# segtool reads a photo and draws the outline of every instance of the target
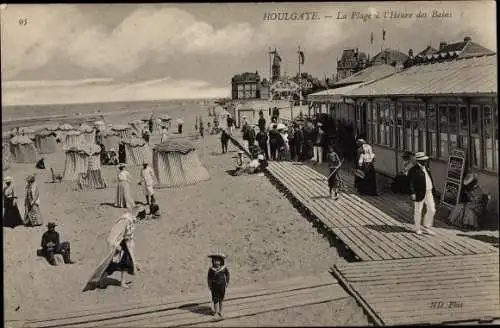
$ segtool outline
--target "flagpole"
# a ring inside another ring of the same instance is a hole
[[[302,91],[301,74],[301,63],[300,44],[298,47],[298,64],[299,82],[299,105],[302,106]]]
[[[271,54],[272,50],[271,52],[271,47],[268,47],[269,63],[269,70],[270,68],[269,72],[270,76],[269,74],[269,85],[271,85],[272,79],[272,61]]]

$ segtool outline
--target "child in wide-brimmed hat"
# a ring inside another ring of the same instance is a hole
[[[222,319],[222,312],[223,302],[225,295],[226,289],[229,283],[230,277],[229,271],[225,265],[225,260],[226,256],[221,253],[217,253],[208,256],[212,261],[212,265],[208,271],[207,283],[212,295],[212,299],[214,307],[213,315],[217,315]]]

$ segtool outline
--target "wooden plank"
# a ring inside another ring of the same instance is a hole
[[[477,321],[483,318],[487,317],[491,317],[492,319],[496,319],[500,318],[500,315],[492,308],[485,308],[487,309],[476,310],[472,313],[449,312],[447,313],[437,313],[431,316],[420,315],[416,313],[406,315],[398,316],[387,316],[384,320],[387,325],[391,325],[396,324],[400,325],[405,324],[433,324],[450,323],[462,321]]]
[[[468,307],[471,306],[472,301],[474,305],[495,304],[500,304],[500,301],[498,295],[484,293],[478,294],[460,294],[454,293],[440,294],[439,297],[433,298],[429,298],[430,294],[420,294],[412,295],[412,297],[405,297],[397,298],[399,297],[385,298],[376,298],[370,299],[365,297],[365,299],[369,301],[371,305],[376,309],[378,304],[387,311],[396,312],[400,309],[411,309],[422,304],[428,307],[432,307],[432,302],[443,302],[445,308],[452,308],[452,305],[448,302],[456,302]]]
[[[447,289],[442,288],[431,290],[427,289],[413,290],[403,294],[399,293],[401,292],[390,294],[369,294],[363,293],[363,297],[372,304],[398,302],[402,302],[404,306],[408,302],[420,300],[420,301],[424,300],[428,302],[437,301],[449,301],[458,300],[466,298],[469,300],[472,298],[477,297],[481,300],[489,298],[498,301],[498,295],[495,295],[495,290],[483,288],[483,289],[463,291],[458,291],[455,289]],[[431,294],[436,291],[437,297]]]
[[[426,293],[432,293],[440,291],[456,290],[456,280],[444,283],[440,282],[425,285],[421,284],[406,284],[405,293],[403,294]],[[372,296],[377,297],[382,297],[396,295],[403,295],[399,289],[389,288],[382,286],[359,286],[355,283],[352,285],[356,285],[365,296],[370,297]],[[489,292],[498,290],[500,286],[497,282],[493,281],[486,282],[468,281],[461,284],[461,291],[465,293],[472,289],[478,292]]]
[[[52,322],[59,320],[84,320],[88,317],[105,316],[112,316],[119,312],[122,313],[126,311],[135,311],[135,313],[154,311],[159,311],[163,308],[173,307],[192,302],[205,301],[207,297],[207,292],[187,295],[179,295],[174,297],[162,298],[147,302],[134,303],[130,303],[100,308],[95,306],[75,310],[64,313],[52,314],[42,319],[31,320],[32,323],[40,323],[45,321]],[[248,297],[278,293],[285,291],[295,290],[336,283],[329,273],[323,275],[304,277],[297,277],[281,281],[277,281],[266,283],[254,284],[237,288],[232,288],[228,290],[227,299],[235,299],[243,297]]]
[[[254,306],[244,309],[236,311],[225,316],[226,319],[233,319],[273,311],[277,311],[302,306],[319,304],[347,298],[345,296],[332,299],[331,295],[326,294],[322,295],[312,296],[306,299],[300,298],[292,300],[288,300],[286,304],[279,304],[281,303],[273,304],[255,304]],[[187,320],[183,322],[176,322],[173,326],[191,326],[194,324],[192,320]],[[205,317],[200,320],[197,320],[196,324],[209,322],[209,318]],[[161,321],[157,327],[164,327],[163,321],[162,323]]]
[[[472,275],[468,276],[461,275],[460,273],[452,273],[454,274],[443,276],[434,276],[433,281],[441,281],[458,280],[462,280],[466,279],[469,280],[474,278]],[[425,276],[420,277],[411,278],[396,278],[390,282],[393,284],[410,283],[424,282],[428,282],[429,278]],[[482,278],[486,279],[486,280],[490,278],[494,279],[498,279],[498,273],[480,273],[479,276],[474,277],[478,280]],[[364,282],[358,282],[357,284],[364,286],[365,285],[373,286],[378,285],[386,285],[387,281],[374,280],[376,281]]]
[[[356,227],[352,228],[348,228],[344,229],[346,235],[352,235],[360,242],[359,247],[362,248],[369,248],[379,255],[383,260],[389,260],[394,258],[394,252],[390,252],[391,249],[384,249],[380,244],[380,240],[371,234],[364,234],[360,232],[363,231],[362,227]]]
[[[378,255],[374,253],[369,251],[368,249],[360,248],[356,242],[356,241],[351,239],[351,237],[345,234],[344,233],[342,229],[333,228],[332,231],[339,239],[341,239],[344,244],[348,245],[349,249],[351,249],[361,260],[365,260],[369,261],[374,260],[381,260],[381,259]]]
[[[340,286],[333,285],[307,289],[299,291],[286,292],[279,295],[268,295],[259,297],[247,298],[225,302],[225,312],[228,313],[235,309],[243,309],[253,305],[265,302],[278,303],[285,305],[289,299],[299,299],[305,297],[317,295],[328,295],[329,298],[341,291]],[[186,309],[181,309],[177,308],[161,313],[156,313],[153,315],[143,315],[139,317],[119,319],[119,318],[100,323],[100,326],[105,326],[107,327],[120,325],[120,327],[133,326],[131,327],[145,326],[150,327],[156,323],[166,324],[167,326],[178,325],[174,322],[181,320],[188,320],[191,322],[194,314]],[[203,305],[210,306],[211,304],[207,302],[203,302]]]
[[[369,262],[341,263],[335,265],[345,272],[367,270],[378,267],[389,268],[402,267],[410,265],[418,266],[419,265],[433,265],[439,263],[445,263],[443,262],[458,264],[464,264],[473,263],[474,261],[493,262],[499,263],[498,252],[495,254],[463,255],[457,256],[452,256],[430,257],[426,258],[404,259],[393,260],[384,262],[382,266],[378,264],[374,264]]]

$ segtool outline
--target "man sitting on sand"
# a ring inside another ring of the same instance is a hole
[[[46,258],[51,265],[56,265],[55,254],[63,254],[64,264],[71,264],[75,263],[70,259],[70,242],[64,242],[60,243],[59,233],[55,231],[56,224],[50,221],[47,225],[48,230],[42,235],[41,244],[42,248],[40,254]]]

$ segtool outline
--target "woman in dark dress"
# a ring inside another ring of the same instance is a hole
[[[124,142],[120,142],[118,150],[118,157],[119,163],[126,163],[126,155],[125,146]]]
[[[3,226],[6,227],[13,228],[20,225],[25,225],[23,220],[16,202],[17,197],[15,194],[14,187],[12,183],[12,177],[7,177],[3,180],[5,181],[5,185],[3,189],[4,205]]]
[[[364,178],[359,182],[359,186],[358,190],[362,195],[377,196],[376,174],[374,166],[375,159],[375,155],[372,150],[372,148],[369,144],[365,143],[362,146],[362,153],[359,157],[358,162],[358,168],[362,170],[364,174]]]

